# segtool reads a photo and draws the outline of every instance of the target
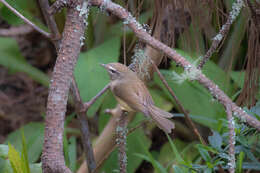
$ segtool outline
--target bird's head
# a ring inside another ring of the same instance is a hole
[[[111,80],[115,80],[124,78],[127,74],[132,73],[133,73],[132,71],[128,69],[128,67],[122,64],[118,63],[111,63],[107,64],[101,64],[108,72]]]

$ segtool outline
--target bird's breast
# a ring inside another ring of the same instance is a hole
[[[119,84],[120,86],[120,83],[115,81],[114,81],[110,83],[110,88],[113,94],[120,105],[121,109],[127,111],[127,112],[131,112],[136,111],[130,107],[126,102],[121,99],[116,95],[114,89],[115,91],[116,86],[117,88]]]

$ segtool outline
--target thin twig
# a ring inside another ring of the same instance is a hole
[[[72,82],[71,87],[72,94],[74,98],[76,111],[79,119],[81,133],[83,146],[84,147],[84,151],[86,155],[86,160],[88,168],[88,172],[91,173],[96,169],[96,164],[94,156],[93,148],[92,147],[89,128],[87,119],[86,118],[87,114],[86,111],[80,111],[82,110],[84,106],[83,105],[82,99],[81,99],[79,90],[76,83],[75,79],[73,78]]]
[[[97,99],[101,96],[109,89],[110,85],[111,84],[107,84],[100,92],[89,101],[85,103],[84,102],[83,111],[87,111],[91,105],[95,103]]]
[[[203,69],[202,68],[207,61],[209,60],[212,55],[216,50],[223,39],[225,38],[229,31],[232,24],[235,20],[236,18],[239,14],[243,4],[243,0],[238,0],[234,2],[232,6],[232,10],[229,14],[227,21],[222,27],[218,34],[213,38],[213,40],[212,44],[210,48],[205,55],[199,64],[197,68],[199,69]]]
[[[193,122],[189,116],[188,112],[185,109],[182,105],[181,103],[171,88],[168,84],[166,80],[159,70],[157,66],[155,65],[153,61],[150,62],[152,63],[155,70],[159,76],[159,77],[171,95],[174,99],[177,105],[183,113],[185,117],[187,123],[193,131],[194,133],[200,141],[202,144],[206,145],[206,143],[200,134],[198,130]]]
[[[25,35],[32,32],[34,29],[29,25],[25,24],[23,25],[17,26],[13,26],[7,29],[0,29],[0,36],[5,37],[12,37],[20,35]]]
[[[229,162],[228,164],[229,168],[229,172],[231,173],[235,173],[235,165],[236,167],[235,158],[235,135],[236,137],[235,132],[235,124],[232,114],[231,106],[229,105],[227,105],[226,108],[227,117],[228,121],[229,133]]]
[[[48,9],[50,8],[48,0],[39,0],[40,7],[43,14],[43,15],[48,27],[52,34],[51,37],[51,39],[56,48],[57,52],[58,52],[59,49],[61,36],[58,29],[57,25],[53,16],[49,14],[48,13]],[[74,7],[69,7],[72,8]]]
[[[139,38],[152,47],[164,53],[171,59],[181,66],[185,68],[190,68],[192,65],[182,56],[176,52],[176,51],[154,38],[146,32],[140,24],[134,19],[130,13],[119,5],[112,2],[113,1],[105,0],[107,1],[101,0],[90,0],[91,4],[94,5],[101,6],[101,5],[106,8],[105,9],[113,14],[126,21],[127,21],[129,28],[131,28],[138,38]],[[209,79],[202,73],[197,76],[196,80],[208,90],[219,102],[225,106],[225,105],[230,104],[235,116],[236,116],[243,121],[260,131],[260,122],[256,118],[252,117],[249,115],[234,103],[232,101],[220,88]]]
[[[127,128],[127,117],[126,119],[127,112],[123,111],[122,110],[120,117],[119,116],[118,123],[116,129],[117,136],[116,141],[116,143],[118,147],[118,154],[119,172],[122,173],[126,173],[127,171],[127,163],[126,146]]]
[[[37,31],[43,35],[47,38],[50,39],[51,37],[51,35],[47,32],[43,30],[29,20],[20,13],[14,8],[8,4],[5,0],[0,0],[0,2],[1,2],[10,10],[17,16],[22,19],[22,20],[33,28]]]

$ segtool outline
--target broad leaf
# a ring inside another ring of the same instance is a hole
[[[39,123],[30,123],[22,127],[26,138],[27,148],[28,155],[28,159],[30,163],[36,162],[39,158],[42,151],[43,142],[44,134],[44,128],[43,124]],[[8,142],[15,146],[15,147],[18,151],[22,151],[22,142],[21,133],[20,129],[9,134],[7,139],[5,143],[9,143]]]
[[[1,51],[0,60],[0,64],[6,67],[11,71],[16,72],[23,72],[29,76],[36,81],[42,84],[43,85],[48,86],[49,80],[48,76],[44,73],[38,69],[34,67],[25,61],[20,52],[16,42],[14,39],[10,38],[0,38],[0,53]]]
[[[109,83],[109,79],[108,75],[105,70],[100,64],[103,63],[117,62],[118,60],[119,55],[120,41],[118,37],[116,37],[112,39],[107,41],[101,45],[85,53],[81,53],[75,70],[75,76],[81,96],[83,100],[84,101],[88,101],[98,93],[105,85]],[[92,105],[88,112],[89,115],[93,115],[96,112],[100,105],[103,99],[103,97],[98,99],[94,105]]]

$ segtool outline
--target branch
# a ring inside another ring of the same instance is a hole
[[[229,30],[232,24],[235,20],[236,18],[239,14],[244,3],[243,4],[243,0],[238,0],[232,4],[232,10],[229,14],[227,21],[222,27],[218,34],[213,38],[213,40],[212,44],[210,48],[205,55],[199,64],[197,68],[201,70],[204,65],[210,58],[214,52],[215,52],[223,38],[225,38],[228,33]]]
[[[92,173],[96,168],[96,163],[94,158],[94,154],[90,138],[90,133],[87,118],[86,120],[87,113],[87,109],[84,110],[84,106],[81,98],[80,95],[75,79],[73,77],[71,89],[74,100],[75,106],[76,111],[79,119],[80,127],[82,138],[83,148],[84,146],[84,151],[86,155],[86,160],[88,167],[88,172]]]
[[[109,89],[110,85],[108,83],[100,92],[89,101],[85,103],[84,102],[83,111],[87,111],[90,107],[91,105],[95,103],[97,99],[101,96]]]
[[[118,154],[119,172],[122,173],[126,173],[127,171],[127,162],[126,147],[127,125],[127,120],[126,115],[127,117],[127,112],[121,111],[121,114],[118,120],[118,123],[116,129],[117,136],[116,143],[118,147]]]
[[[92,5],[102,6],[113,14],[117,16],[122,19],[127,21],[129,28],[131,28],[138,38],[139,38],[149,45],[158,50],[161,51],[167,55],[167,56],[178,64],[186,69],[189,69],[193,66],[188,61],[174,50],[151,36],[145,31],[142,27],[132,16],[132,15],[119,5],[112,2],[113,1],[105,0],[92,0],[90,1]],[[235,116],[236,116],[243,121],[244,121],[253,127],[260,131],[260,123],[256,118],[252,117],[249,115],[234,103],[232,101],[223,91],[219,89],[217,85],[207,78],[204,74],[201,73],[197,75],[197,79],[199,83],[209,90],[212,95],[222,104],[225,106],[225,105],[230,104]]]
[[[26,25],[14,26],[7,29],[0,29],[0,36],[3,37],[12,37],[20,35],[24,35],[30,33],[34,30],[30,25],[24,24]]]
[[[49,4],[48,0],[39,0],[40,7],[43,14],[43,15],[48,27],[52,34],[51,37],[51,39],[56,48],[56,49],[58,53],[61,36],[60,34],[56,23],[53,16],[49,14],[48,15]],[[69,8],[73,8],[75,7],[71,7]]]
[[[226,106],[227,120],[228,118],[229,135],[229,158],[230,156],[228,165],[229,167],[229,173],[235,173],[235,168],[236,164],[235,159],[235,135],[236,137],[235,130],[235,124],[232,114],[231,107],[232,106],[228,105]]]
[[[45,130],[44,143],[42,155],[42,162],[43,172],[47,173],[51,172],[60,173],[72,173],[65,165],[64,157],[63,152],[63,140],[64,122],[68,96],[74,69],[78,56],[80,52],[80,39],[84,36],[84,32],[86,27],[84,23],[85,15],[79,15],[83,13],[80,9],[85,5],[82,0],[78,0],[76,3],[78,8],[68,8],[67,12],[67,16],[60,47],[51,80],[49,92],[47,105],[47,109],[45,121]]]
[[[50,39],[50,37],[51,37],[49,33],[43,30],[29,20],[20,13],[14,8],[8,4],[5,0],[0,0],[0,2],[1,2],[10,10],[17,16],[22,19],[22,20],[33,28],[37,31],[43,35],[47,38]]]

